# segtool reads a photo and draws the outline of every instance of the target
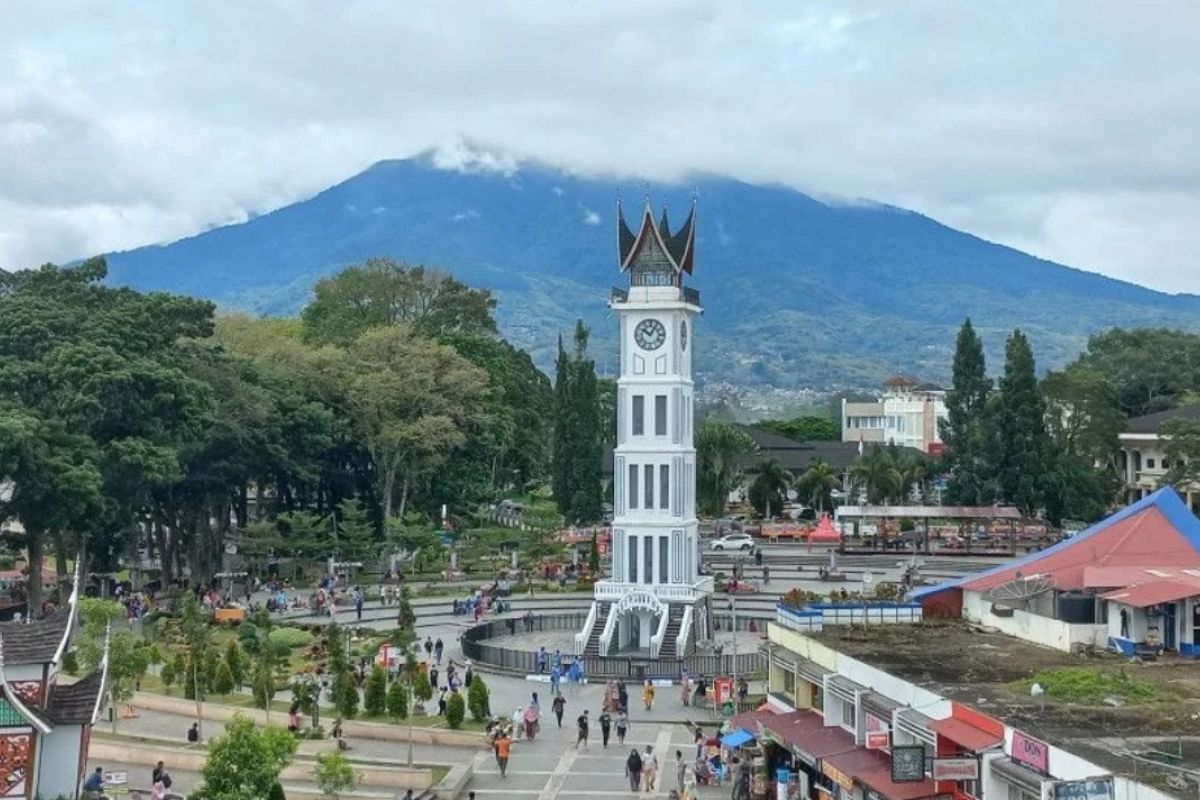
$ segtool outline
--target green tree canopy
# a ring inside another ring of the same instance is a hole
[[[697,430],[695,440],[697,455],[697,501],[703,514],[716,515],[723,513],[729,493],[733,490],[741,465],[755,449],[754,440],[741,428],[731,423],[713,419],[706,419]]]
[[[839,441],[841,437],[841,428],[836,419],[823,416],[802,416],[784,420],[762,420],[756,423],[757,427],[774,432],[796,441]]]
[[[276,727],[261,728],[247,716],[238,714],[226,725],[224,733],[209,742],[207,756],[202,771],[203,783],[192,796],[198,800],[261,800],[269,795],[281,772],[292,760],[298,744],[296,738],[284,729]]]

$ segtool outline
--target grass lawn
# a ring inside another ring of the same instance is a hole
[[[1035,682],[1041,686],[1046,697],[1055,700],[1086,705],[1100,705],[1108,698],[1115,697],[1128,704],[1143,704],[1169,699],[1170,695],[1163,687],[1155,683],[1132,675],[1124,668],[1102,667],[1062,667],[1038,671],[1032,678],[1018,682],[1016,689],[1026,695]]]

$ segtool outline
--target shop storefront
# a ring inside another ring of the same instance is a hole
[[[919,781],[897,782],[892,779],[892,766],[890,756],[880,751],[862,749],[833,756],[824,760],[822,768],[827,774],[834,776],[841,794],[837,800],[925,800],[929,798],[949,800],[949,796],[939,793],[934,782],[927,778]]]
[[[937,737],[935,772],[940,772],[945,779],[939,781],[939,788],[952,793],[957,800],[973,800],[982,797],[982,785],[979,779],[979,760],[981,755],[1002,747],[1004,731],[1003,723],[973,710],[955,703],[953,707],[953,716],[933,722],[931,726]]]

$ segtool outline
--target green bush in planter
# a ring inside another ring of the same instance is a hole
[[[447,700],[446,718],[450,728],[456,730],[460,729],[464,720],[466,711],[466,702],[460,692],[455,692],[450,695]]]

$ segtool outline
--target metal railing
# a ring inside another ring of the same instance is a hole
[[[650,652],[651,658],[657,659],[660,655],[663,642],[665,638],[670,615],[669,610],[665,610],[659,616],[657,627],[650,640]]]
[[[573,659],[580,662],[586,675],[593,679],[678,679],[685,669],[693,678],[735,674],[742,675],[765,672],[767,664],[765,653],[754,652],[736,654],[696,654],[674,658],[644,658],[636,656],[578,656]],[[489,644],[488,639],[511,635],[505,620],[481,623],[464,632],[461,641],[464,656],[474,662],[529,674],[538,673],[537,652]],[[575,614],[537,616],[533,620],[533,631],[580,630],[587,615]]]
[[[599,602],[593,601],[584,622],[582,632],[575,634],[575,655],[581,655],[584,653],[588,640],[594,627],[598,612]]]
[[[682,617],[679,631],[676,638],[676,654],[684,654],[687,650],[687,644],[693,624],[693,607],[689,605],[685,609]]]

